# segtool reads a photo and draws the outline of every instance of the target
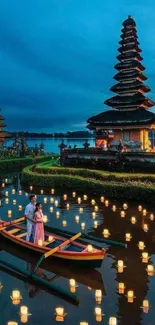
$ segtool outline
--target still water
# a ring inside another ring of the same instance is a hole
[[[127,248],[113,246],[109,247],[103,244],[101,245],[107,248],[107,253],[100,269],[93,270],[80,270],[59,265],[51,260],[46,262],[39,271],[39,272],[50,281],[59,285],[64,289],[69,290],[69,279],[74,278],[77,282],[76,292],[79,298],[79,305],[76,306],[38,287],[25,282],[16,275],[7,273],[0,266],[0,281],[3,286],[0,292],[0,325],[6,325],[8,321],[16,321],[21,325],[19,311],[21,305],[27,305],[31,314],[28,319],[27,325],[45,325],[57,324],[54,314],[56,307],[62,306],[67,314],[65,318],[64,324],[68,325],[72,324],[79,325],[81,321],[85,321],[92,325],[97,324],[94,312],[97,305],[102,308],[103,315],[101,324],[108,324],[110,316],[116,317],[119,325],[153,325],[155,317],[155,280],[154,276],[148,276],[146,269],[147,264],[142,263],[141,252],[137,247],[138,241],[144,241],[146,246],[145,251],[148,252],[150,257],[149,264],[155,263],[155,220],[149,215],[154,213],[154,207],[149,205],[143,204],[143,209],[147,209],[145,217],[138,209],[139,202],[127,202],[128,208],[125,212],[125,216],[121,217],[122,206],[124,202],[109,200],[109,205],[106,207],[95,194],[78,192],[76,198],[72,198],[72,192],[70,191],[55,189],[54,199],[59,201],[58,207],[50,203],[50,189],[45,191],[43,195],[40,194],[40,189],[35,188],[34,191],[37,195],[37,200],[42,203],[44,214],[48,216],[48,225],[52,225],[56,227],[77,232],[81,231],[81,222],[86,222],[86,227],[85,232],[95,236],[103,238],[102,232],[104,228],[109,229],[111,239],[118,241],[125,241],[124,237],[126,233],[131,233],[132,237]],[[20,183],[20,174],[12,174],[7,176],[8,178],[5,188],[0,188],[0,192],[2,204],[0,208],[0,215],[1,219],[8,220],[7,211],[12,209],[12,219],[22,216],[24,212],[18,212],[18,204],[23,205],[23,210],[28,201],[28,197],[25,193],[31,194],[28,187],[23,187]],[[13,263],[24,266],[27,268],[36,263],[36,258],[34,258],[24,250],[20,250],[8,244],[1,237],[0,242],[0,256]],[[22,299],[19,305],[13,305],[10,295],[14,289],[20,290]],[[102,301],[99,305],[95,300],[95,292],[96,288],[102,290]],[[148,313],[145,313],[141,307],[144,299],[148,299],[151,306]],[[94,207],[91,203],[92,198],[96,200],[96,204],[99,208],[95,219],[91,218]],[[133,303],[128,303],[126,295],[128,290],[134,290],[134,299]],[[118,273],[117,266],[117,260],[123,260],[125,267],[123,273]],[[118,292],[118,282],[123,282],[126,288],[123,295]],[[71,209],[67,210],[62,197],[65,192],[68,196],[68,200]],[[88,194],[88,200],[82,199],[80,206],[77,202],[77,196],[83,198],[83,194]],[[79,224],[74,221],[77,215],[81,218]],[[63,228],[62,223],[63,219],[67,221],[67,227]],[[134,216],[137,222],[133,225],[130,218]],[[8,191],[8,205],[5,200],[6,191]],[[56,219],[56,211],[60,211],[60,217]],[[98,227],[94,229],[94,221],[98,221]],[[115,203],[117,211],[113,212],[112,207]],[[17,204],[13,206],[13,199],[17,199]],[[15,188],[16,194],[12,195],[12,188]],[[83,207],[83,213],[78,212],[80,207]],[[53,206],[53,212],[50,214],[50,206]],[[47,204],[44,203],[44,197],[47,197]],[[145,224],[148,224],[148,231],[143,231],[146,229]],[[22,195],[18,192],[22,189]]]
[[[44,148],[45,152],[49,153],[53,152],[54,153],[59,153],[60,151],[59,147],[58,147],[61,142],[64,141],[68,148],[68,146],[74,147],[72,146],[76,145],[81,148],[86,140],[87,139],[77,139],[65,138],[61,139],[53,138],[37,138],[35,139],[27,139],[27,143],[29,147],[35,147],[35,144],[39,145],[38,146],[42,143],[43,143],[45,147]],[[93,138],[87,140],[90,144],[90,146],[95,146],[95,141]],[[7,146],[11,146],[13,142],[13,140],[9,139],[11,140],[6,141],[5,144]]]

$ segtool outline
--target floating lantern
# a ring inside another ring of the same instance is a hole
[[[5,203],[8,204],[9,203],[9,199],[7,198],[5,198]]]
[[[149,301],[147,300],[143,300],[142,307],[140,308],[142,308],[144,313],[148,313],[150,305],[149,306]]]
[[[102,309],[99,307],[95,307],[95,317],[97,322],[101,322],[102,321],[102,317],[103,313],[102,315]]]
[[[69,202],[68,204],[67,202],[66,207],[69,211],[70,206]]]
[[[63,197],[64,200],[67,200],[67,194],[64,194]]]
[[[139,241],[138,246],[140,250],[144,250],[145,246],[144,242],[143,241]]]
[[[5,191],[5,196],[8,196],[8,191]]]
[[[83,221],[81,224],[81,229],[84,230],[85,228],[85,223]]]
[[[41,188],[40,193],[43,194],[44,192],[43,188],[42,190]]]
[[[120,216],[124,218],[125,216],[125,211],[122,210],[120,213]]]
[[[63,219],[62,224],[65,228],[67,224],[67,222],[68,221],[64,220]]]
[[[76,292],[76,286],[77,288],[75,279],[71,279],[69,280],[70,290],[73,294],[74,293]]]
[[[132,217],[131,218],[131,223],[134,224],[135,224],[137,220],[136,219],[134,216]]]
[[[20,309],[20,317],[21,315],[20,321],[23,323],[27,323],[28,319],[28,315],[29,317],[30,315],[28,311],[28,307],[26,306],[21,306]]]
[[[83,199],[86,201],[88,197],[86,196],[88,195],[83,195]]]
[[[81,204],[82,201],[80,197],[79,196],[77,200],[78,204]]]
[[[31,184],[30,189],[31,192],[33,190],[33,186]]]
[[[109,205],[109,200],[105,200],[105,206],[108,207]]]
[[[96,217],[96,212],[92,212],[92,218],[95,219]]]
[[[100,200],[103,204],[104,200],[104,196],[101,196]]]
[[[14,321],[11,321],[7,322],[7,325],[18,325],[18,323]]]
[[[95,220],[94,223],[94,228],[97,228],[98,225],[98,221]]]
[[[2,290],[3,286],[1,282],[0,283],[0,292]]]
[[[124,262],[122,260],[118,260],[117,266],[119,274],[120,273],[122,273],[124,269]]]
[[[57,220],[60,216],[60,212],[58,211],[56,211],[56,214]]]
[[[12,194],[15,194],[15,189],[12,189]]]
[[[40,238],[40,240],[38,240],[38,244],[39,246],[43,246],[43,242]]]
[[[98,206],[94,206],[94,210],[97,212],[99,210]]]
[[[44,197],[44,203],[47,203],[47,197]]]
[[[51,236],[48,236],[48,240],[50,243],[53,239],[53,236],[49,235]]]
[[[47,215],[44,215],[43,218],[43,222],[46,223],[48,222],[48,218]]]
[[[16,205],[16,199],[13,200],[13,205]]]
[[[150,220],[153,221],[154,219],[154,214],[151,213],[150,216]]]
[[[75,219],[76,223],[80,223],[79,222],[80,217],[79,216],[75,216]]]
[[[117,318],[115,317],[110,317],[109,320],[109,325],[117,325]]]
[[[22,190],[19,190],[18,194],[19,192],[19,195],[22,195]]]
[[[127,210],[128,206],[127,203],[124,203],[123,205],[123,209],[126,210]]]
[[[127,298],[129,303],[133,303],[134,297],[135,299],[134,292],[133,290],[129,290],[127,293]]]
[[[74,197],[76,197],[76,192],[72,192],[72,197],[76,198]]]
[[[58,200],[55,200],[54,205],[55,203],[56,208],[57,207],[59,203]]]
[[[125,286],[123,282],[120,282],[118,285],[118,290],[119,294],[124,294],[125,288]]]
[[[130,233],[126,233],[125,236],[125,240],[129,242],[130,241],[132,237]]]
[[[4,188],[5,187],[5,183],[2,183],[2,187]]]
[[[80,322],[80,325],[89,325],[89,323],[84,321]]]
[[[108,238],[110,234],[108,229],[103,229],[103,233],[102,231],[104,238]]]
[[[95,289],[95,299],[97,303],[101,303],[102,299],[102,290],[97,289],[96,291]]]
[[[19,211],[22,211],[22,205],[19,205],[18,208]]]
[[[143,228],[144,232],[148,232],[149,228],[148,224],[144,223],[143,226]]]
[[[153,276],[154,274],[154,266],[152,265],[147,265],[147,272],[149,276]]]
[[[112,211],[115,212],[116,210],[116,205],[113,205],[112,207]]]
[[[55,191],[52,187],[51,192],[51,194],[54,194]]]
[[[12,215],[12,210],[8,210],[8,217],[11,217]]]
[[[56,321],[64,321],[64,317],[66,316],[66,313],[64,313],[64,308],[62,307],[57,307],[55,310]]]
[[[83,208],[81,206],[79,209],[80,214],[81,213],[83,213]]]
[[[25,196],[28,196],[28,194],[29,193],[25,192]]]
[[[143,209],[142,213],[144,217],[145,215],[146,217],[147,212],[146,209]]]
[[[93,247],[90,243],[88,246],[87,244],[87,248],[88,252],[92,252],[93,251]]]
[[[50,203],[54,203],[54,198],[52,196],[50,199]]]
[[[140,211],[142,211],[142,206],[140,204],[138,207],[139,212]]]
[[[50,211],[52,214],[53,210],[53,207],[50,207]]]
[[[92,199],[91,202],[92,205],[96,205],[94,204],[96,203],[94,199]]]
[[[8,179],[6,177],[5,182],[6,183],[8,183]]]
[[[143,252],[142,255],[142,262],[144,263],[148,263],[148,261],[149,257],[147,252]]]
[[[22,298],[20,294],[20,291],[18,290],[14,290],[13,289],[11,298],[14,305],[18,305],[20,302],[20,301]]]

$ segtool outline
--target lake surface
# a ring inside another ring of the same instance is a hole
[[[69,325],[79,325],[81,321],[86,321],[90,325],[97,324],[94,312],[96,306],[102,307],[103,315],[101,324],[109,325],[109,317],[116,317],[119,325],[153,325],[155,317],[155,277],[147,274],[146,268],[147,264],[142,263],[141,252],[137,245],[139,241],[144,241],[146,246],[145,251],[148,252],[150,257],[149,264],[155,263],[155,221],[152,215],[154,212],[154,206],[143,204],[143,209],[147,210],[145,217],[138,209],[139,202],[127,202],[128,208],[125,212],[125,217],[120,216],[122,209],[123,201],[119,201],[109,200],[109,206],[107,207],[101,202],[100,197],[87,193],[78,192],[75,198],[72,197],[72,192],[70,191],[55,189],[54,199],[59,201],[58,207],[50,203],[51,194],[50,189],[45,191],[42,196],[39,189],[35,187],[34,191],[37,195],[38,201],[42,203],[44,214],[48,216],[48,225],[52,225],[56,227],[77,232],[81,231],[81,222],[86,222],[86,227],[85,232],[95,236],[103,238],[102,232],[104,228],[108,229],[111,235],[110,239],[118,241],[125,241],[124,237],[126,233],[131,233],[132,237],[131,242],[128,242],[128,247],[124,248],[116,246],[107,247],[104,243],[100,246],[108,248],[107,253],[101,267],[92,271],[72,268],[60,265],[52,260],[47,261],[39,270],[40,274],[59,285],[64,289],[69,290],[69,279],[74,278],[77,282],[76,292],[79,298],[79,305],[75,306],[64,300],[50,293],[24,281],[16,276],[7,273],[0,268],[0,281],[3,286],[0,292],[0,316],[0,325],[6,325],[8,321],[16,321],[21,325],[19,311],[21,305],[27,305],[31,314],[28,319],[27,325],[45,325],[57,324],[54,313],[56,307],[63,306],[66,313],[64,324]],[[23,216],[24,211],[18,212],[18,205],[25,207],[28,202],[28,197],[26,193],[30,194],[29,188],[20,185],[20,174],[9,174],[5,188],[0,188],[0,193],[2,205],[0,208],[0,215],[1,219],[8,220],[8,210],[12,209],[12,219]],[[1,250],[0,256],[9,262],[29,268],[35,265],[37,259],[30,254],[11,245],[1,238],[0,245]],[[13,289],[20,289],[22,299],[19,305],[14,305],[10,297]],[[102,301],[99,305],[95,300],[95,292],[96,288],[102,290]],[[148,299],[151,306],[147,314],[141,307],[144,299]],[[123,259],[125,267],[123,273],[119,273],[117,269],[117,261]],[[134,299],[133,303],[129,303],[126,296],[128,290],[134,290]],[[90,201],[94,198],[99,209],[96,213],[96,219],[91,218],[94,211],[94,207]],[[118,282],[123,282],[126,288],[124,294],[118,293]],[[68,195],[67,202],[70,203],[70,209],[67,211],[63,198],[63,193]],[[78,205],[76,197],[82,197],[82,203]],[[79,215],[80,219],[79,225],[75,221],[75,216]],[[132,216],[136,217],[136,223],[132,225],[131,220]],[[8,191],[9,204],[5,202],[7,191]],[[98,220],[98,227],[94,229],[94,221]],[[113,212],[112,207],[115,203],[117,212]],[[62,221],[66,220],[67,226],[63,228]],[[56,218],[56,211],[60,211],[60,217]],[[83,199],[84,194],[88,194],[88,200]],[[13,199],[17,199],[17,204],[13,206]],[[148,224],[148,232],[144,231],[146,228],[145,224]],[[83,213],[78,212],[81,206],[83,209]],[[47,197],[47,204],[44,203],[44,197]],[[49,212],[50,207],[53,207],[53,213]],[[14,187],[16,192],[13,196],[12,192]],[[23,190],[21,196],[19,190]]]
[[[38,138],[34,139],[27,139],[27,142],[28,146],[32,147],[36,147],[35,146],[36,143],[38,146],[42,143],[43,143],[45,147],[44,148],[45,152],[51,153],[52,152],[56,153],[60,153],[59,144],[63,141],[67,146],[72,146],[76,145],[81,148],[86,140],[87,139],[77,139],[65,138],[61,139],[51,138]],[[88,138],[88,142],[90,143],[90,146],[95,146],[95,139],[91,139],[93,138],[89,139]],[[7,146],[11,146],[13,142],[13,140],[11,139],[5,142],[6,147]]]

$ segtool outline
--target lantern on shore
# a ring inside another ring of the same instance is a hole
[[[94,204],[96,203],[94,199],[92,199],[91,202],[92,205],[96,205]]]
[[[63,197],[64,200],[67,200],[67,194],[64,194]]]
[[[15,189],[12,189],[12,194],[15,194]]]
[[[124,203],[123,205],[123,209],[126,210],[127,210],[128,206],[127,203]]]
[[[126,233],[125,235],[125,239],[128,243],[130,241],[132,237],[130,233]]]
[[[94,209],[97,213],[99,209],[98,206],[94,206]]]
[[[109,230],[107,229],[103,229],[102,235],[103,233],[104,238],[108,238],[110,235]]]
[[[96,291],[95,289],[95,300],[97,303],[101,303],[102,299],[102,290],[97,289]]]
[[[138,209],[141,213],[142,209],[142,206],[140,205],[139,204]]]
[[[76,192],[72,192],[72,197],[76,198],[74,197],[76,197]]]
[[[81,201],[81,197],[78,197],[77,201],[79,205],[80,203],[81,205],[82,199]]]
[[[103,197],[105,196],[101,196],[100,200],[103,204],[105,198]]]
[[[41,188],[40,193],[43,194],[44,192],[43,188],[42,190]]]
[[[69,210],[70,208],[70,204],[68,202],[66,205],[66,209]]]
[[[125,288],[125,286],[123,282],[119,282],[121,283],[118,283],[118,290],[119,294],[124,294]]]
[[[143,226],[143,228],[144,232],[148,232],[149,228],[148,224],[144,223]]]
[[[150,220],[153,221],[154,219],[154,214],[152,212],[150,215]]]
[[[109,320],[109,325],[117,325],[117,318],[115,317],[110,317]]]
[[[143,252],[142,255],[142,262],[144,263],[148,263],[149,257],[147,252]]]
[[[137,220],[136,221],[136,217],[132,216],[134,217],[131,217],[131,223],[134,224],[135,224]]]
[[[119,273],[123,273],[124,268],[125,266],[124,267],[124,262],[122,260],[118,260],[117,267],[117,269]]]
[[[142,307],[140,308],[142,308],[144,313],[148,313],[150,307],[149,302],[148,300],[143,300]]]
[[[88,197],[86,196],[88,195],[83,195],[83,199],[86,201]]]
[[[116,205],[113,205],[112,207],[112,211],[115,212],[116,210]]]
[[[134,292],[133,290],[129,290],[127,293],[127,298],[129,303],[133,303],[134,297],[135,299]]]
[[[84,230],[85,228],[85,223],[83,221],[81,224],[81,229]]]
[[[96,212],[92,212],[92,218],[95,219],[96,217]]]
[[[2,188],[6,187],[5,186],[5,183],[2,183]]]
[[[144,217],[145,215],[146,217],[147,212],[146,209],[143,209],[142,213]]]
[[[62,307],[58,307],[55,309],[55,313],[56,321],[62,321],[60,322],[64,321],[64,319],[66,315],[65,311],[64,313],[64,308]]]
[[[105,200],[105,207],[108,207],[109,205],[109,200]]]
[[[94,228],[97,228],[98,226],[98,221],[96,219],[94,222]]]
[[[120,215],[123,219],[125,216],[125,211],[122,210],[120,213]]]
[[[33,190],[33,186],[31,184],[30,189],[31,192]]]
[[[154,267],[154,266],[150,264],[151,265],[147,265],[147,273],[149,276],[153,276],[154,274],[154,270],[155,272]]]
[[[144,242],[143,241],[139,241],[138,246],[140,250],[144,250],[145,246]]]
[[[12,293],[11,300],[12,298],[12,302],[15,306],[16,305],[20,304],[20,301],[22,298],[20,294],[20,291],[18,290],[13,290]]]
[[[54,188],[51,189],[51,194],[54,194],[55,192]]]
[[[75,216],[75,219],[76,223],[79,223],[80,217],[79,216]]]

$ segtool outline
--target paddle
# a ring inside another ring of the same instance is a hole
[[[21,222],[25,220],[25,217],[21,217],[21,218],[16,219],[10,222],[7,222],[3,221],[0,225],[0,231],[11,225],[13,225]],[[1,225],[2,223],[2,227]]]
[[[35,273],[38,268],[44,259],[52,255],[56,252],[61,249],[67,245],[81,236],[81,232],[79,233],[78,233],[70,238],[71,239],[68,239],[61,244],[50,250],[41,256],[41,257],[37,263],[32,273],[32,274]]]

